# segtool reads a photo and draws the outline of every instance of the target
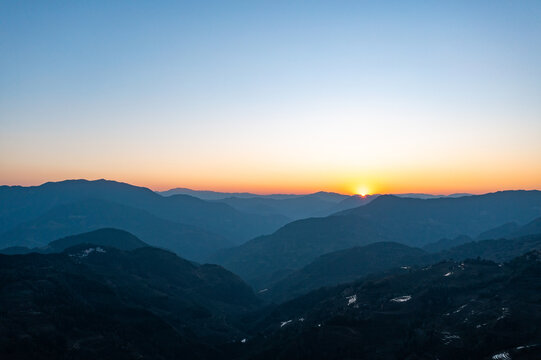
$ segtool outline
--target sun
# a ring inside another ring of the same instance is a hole
[[[365,196],[370,194],[370,192],[367,186],[363,185],[362,185],[358,187],[356,191],[359,196],[365,197]]]

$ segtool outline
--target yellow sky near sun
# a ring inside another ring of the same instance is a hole
[[[460,192],[483,193],[507,189],[541,189],[541,174],[538,167],[521,164],[502,163],[497,168],[474,163],[464,164],[460,167],[442,165],[423,168],[390,168],[366,169],[357,171],[343,168],[315,169],[300,169],[296,172],[290,168],[282,167],[266,167],[262,164],[254,164],[245,167],[226,163],[194,166],[188,171],[176,168],[173,162],[169,164],[165,161],[154,163],[133,163],[128,160],[123,163],[112,161],[97,167],[91,166],[86,161],[66,168],[64,164],[53,165],[45,163],[41,166],[34,165],[30,167],[23,163],[12,166],[13,176],[8,173],[2,175],[5,184],[37,185],[44,182],[75,178],[97,179],[102,178],[126,182],[159,190],[180,187],[230,192],[245,191],[257,193],[309,193],[322,190],[349,194],[400,193],[416,192],[440,194],[446,194]]]
[[[523,123],[510,126],[514,115],[501,109],[488,109],[482,113],[450,108],[438,110],[413,102],[396,104],[390,109],[379,103],[363,107],[331,102],[313,108],[298,106],[284,112],[279,109],[262,114],[243,109],[206,113],[206,122],[201,113],[188,124],[164,116],[156,127],[152,113],[127,110],[102,115],[98,124],[89,113],[78,119],[84,126],[71,123],[73,114],[54,108],[41,114],[42,124],[13,124],[0,137],[0,181],[4,184],[38,185],[43,182],[77,178],[118,180],[158,190],[180,187],[221,191],[246,191],[260,193],[308,193],[322,190],[346,193],[395,193],[416,192],[446,194],[459,192],[482,193],[506,189],[541,189],[541,147],[539,126],[535,126],[535,114],[522,114]],[[129,127],[116,118],[132,119]]]

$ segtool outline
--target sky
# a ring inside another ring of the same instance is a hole
[[[320,190],[348,193],[482,193],[507,189],[541,189],[541,1],[238,1],[0,1],[0,184],[36,185],[48,181],[79,178],[117,180],[161,190],[174,187],[267,193],[307,193]]]

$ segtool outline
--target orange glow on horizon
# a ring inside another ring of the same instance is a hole
[[[369,188],[365,185],[362,185],[357,188],[356,193],[357,194],[363,197],[370,194],[370,192]]]
[[[60,181],[66,179],[86,179],[93,180],[103,178],[149,188],[156,191],[162,191],[180,187],[221,192],[248,192],[258,194],[308,194],[320,191],[333,192],[350,195],[414,193],[425,193],[441,195],[456,193],[481,194],[504,190],[541,189],[541,173],[535,167],[522,167],[518,164],[504,172],[481,167],[460,169],[431,166],[424,168],[394,168],[390,170],[383,167],[369,171],[349,171],[344,168],[325,168],[325,172],[305,168],[298,171],[291,169],[270,170],[245,167],[213,169],[203,167],[190,172],[166,172],[161,164],[151,164],[142,171],[136,167],[88,169],[71,169],[67,171],[50,166],[22,168],[19,164],[19,171],[3,174],[0,184],[29,186],[38,185],[50,181]]]
[[[358,185],[336,184],[332,186],[324,184],[308,184],[304,185],[295,183],[288,184],[275,182],[259,184],[237,183],[231,182],[218,185],[218,181],[180,182],[156,182],[151,179],[145,179],[109,177],[105,179],[123,182],[137,186],[147,187],[155,191],[163,191],[175,188],[188,188],[194,190],[224,192],[245,192],[263,195],[276,194],[309,194],[321,191],[334,192],[349,195],[359,195],[363,197],[375,194],[424,193],[439,195],[446,195],[458,193],[482,194],[506,190],[541,190],[541,186],[519,184],[515,186],[507,184],[496,185],[492,187],[484,186],[477,184],[460,184],[456,187],[448,187],[443,184],[424,184],[407,181],[403,181],[399,184],[388,184]],[[77,179],[84,178],[95,181],[101,177],[68,176],[64,178],[44,179],[37,181],[19,181],[5,182],[1,185],[11,185],[34,186],[50,181],[61,181],[65,179]]]

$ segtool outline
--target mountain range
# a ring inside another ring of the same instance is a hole
[[[319,256],[329,252],[377,242],[388,241],[396,242],[411,246],[420,247],[444,238],[451,238],[463,235],[474,237],[486,231],[511,221],[523,225],[541,216],[541,191],[505,191],[483,195],[452,198],[418,199],[389,196],[380,196],[366,205],[338,213],[328,217],[304,219],[289,223],[272,234],[258,237],[239,246],[218,251],[211,259],[238,274],[257,288],[266,288],[272,282],[290,272],[306,265]]]
[[[355,247],[324,254],[305,266],[282,277],[267,285],[268,287],[260,294],[264,299],[279,303],[296,297],[324,286],[332,286],[356,280],[368,275],[397,268],[407,269],[417,265],[430,264],[447,260],[461,261],[467,259],[481,258],[502,263],[533,250],[541,250],[541,230],[535,235],[523,236],[516,238],[473,241],[445,250],[435,253],[429,253],[420,249],[401,244],[390,242],[379,242],[360,247]]]
[[[368,203],[379,196],[379,194],[362,196],[358,195],[347,195],[322,191],[310,194],[303,195],[289,194],[278,194],[264,195],[249,193],[232,193],[208,191],[193,190],[185,188],[176,188],[158,193],[164,196],[168,196],[180,194],[193,196],[205,200],[213,201],[227,204],[240,211],[265,215],[279,215],[287,217],[290,221],[311,217],[321,217],[328,216],[335,213],[364,205]],[[468,194],[436,195],[417,193],[407,193],[405,194],[396,194],[395,196],[402,197],[424,199],[467,196]]]
[[[201,260],[217,249],[241,243],[257,235],[272,232],[289,220],[281,215],[264,215],[241,212],[225,204],[210,202],[186,195],[163,197],[148,189],[106,180],[89,181],[83,180],[71,180],[32,187],[0,186],[0,247],[21,246],[40,247],[57,238],[104,227],[114,227],[132,232],[151,245],[168,248],[186,257],[196,260]]]
[[[183,188],[178,188],[158,193],[164,196],[169,196],[179,194],[190,195],[205,200],[217,202],[226,204],[240,211],[264,215],[278,215],[286,217],[291,221],[314,216],[327,216],[334,213],[366,204],[376,197],[377,195],[372,196],[346,195],[330,192],[326,192],[322,191],[311,194],[302,195],[290,194],[279,194],[263,195],[248,193],[227,193],[208,191],[200,191]]]
[[[197,261],[208,259],[218,250],[241,244],[257,236],[271,233],[292,220],[312,216],[324,216],[366,204],[378,196],[351,196],[326,192],[320,192],[308,195],[260,195],[245,193],[218,193],[185,189],[171,190],[164,196],[145,188],[108,180],[68,180],[57,182],[51,182],[38,186],[0,186],[0,248],[13,247],[44,247],[51,241],[61,237],[107,227],[119,228],[131,232],[151,245],[169,249],[184,257]],[[203,199],[186,194],[198,195]]]
[[[529,251],[513,259],[504,246],[497,245],[490,248],[511,259],[503,264],[481,259],[458,261],[447,260],[415,265],[415,258],[426,253],[403,245],[388,243],[369,245],[361,258],[376,272],[354,282],[318,289],[278,305],[265,305],[240,278],[217,265],[202,265],[185,260],[168,251],[148,246],[132,235],[114,228],[95,231],[52,241],[47,254],[0,255],[0,355],[15,359],[91,359],[170,359],[187,357],[197,359],[332,359],[355,358],[386,359],[460,358],[473,359],[533,359],[541,355],[540,301],[541,251]],[[395,261],[388,270],[382,270],[374,259],[382,251]],[[323,263],[337,265],[331,258],[353,255],[336,253],[319,259]],[[541,246],[541,235],[529,237]],[[394,265],[404,263],[412,265],[398,267]],[[512,247],[515,240],[507,240]]]
[[[147,359],[193,358],[198,359],[331,359],[354,358],[387,359],[527,359],[541,356],[540,308],[541,191],[506,191],[481,195],[434,196],[423,194],[352,196],[321,192],[307,195],[201,194],[159,194],[148,189],[111,181],[72,180],[32,187],[0,186],[0,356],[11,359]]]
[[[168,196],[182,194],[197,197],[204,200],[218,200],[235,197],[236,198],[254,198],[256,197],[261,198],[276,199],[278,200],[299,197],[305,195],[291,194],[272,194],[264,195],[246,192],[221,192],[206,190],[195,190],[187,188],[183,188],[179,187],[164,191],[159,191],[159,195]],[[332,199],[337,198],[336,202],[348,197],[345,195],[334,193],[327,193]]]

